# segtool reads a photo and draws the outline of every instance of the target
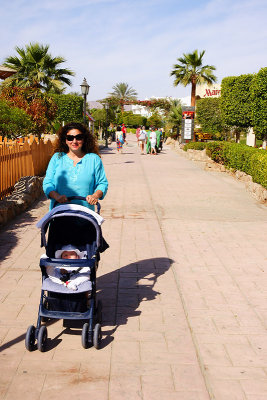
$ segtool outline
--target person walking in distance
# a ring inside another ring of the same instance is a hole
[[[152,155],[152,154],[156,155],[157,154],[156,149],[157,140],[157,136],[154,128],[152,128],[150,136],[151,146],[151,150],[150,154]]]
[[[144,151],[144,149],[147,137],[147,134],[144,126],[143,126],[141,131],[140,132],[139,136],[139,140],[141,152],[141,154],[145,154]]]
[[[127,129],[124,123],[122,125],[122,129],[123,139],[126,144],[128,144],[126,138]]]
[[[117,153],[121,153],[122,155],[123,149],[123,145],[124,143],[122,130],[120,126],[117,127],[116,136],[117,152]]]
[[[139,137],[141,129],[139,125],[138,128],[136,130],[136,135],[137,143],[139,146]]]

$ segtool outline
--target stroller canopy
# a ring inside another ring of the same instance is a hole
[[[101,224],[103,223],[104,219],[98,214],[86,207],[74,204],[58,205],[45,215],[36,225],[37,227],[41,229],[41,246],[45,246],[47,256],[53,258],[55,255],[55,251],[68,244],[76,245],[81,250],[88,249],[88,245],[91,249],[91,252],[100,251],[100,252],[105,250],[103,243]],[[46,241],[46,233],[49,227],[48,239]]]

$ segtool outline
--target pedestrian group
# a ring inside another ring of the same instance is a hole
[[[150,129],[146,131],[145,127],[143,125],[142,129],[141,127],[137,128],[136,132],[136,136],[138,143],[140,147],[141,154],[146,154],[157,155],[162,148],[163,146],[163,133],[162,129],[157,129],[153,127],[149,128]],[[146,144],[146,148],[145,150],[145,146]]]

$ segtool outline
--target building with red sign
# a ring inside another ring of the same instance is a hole
[[[214,84],[210,85],[204,84],[202,85],[197,85],[196,88],[196,97],[197,99],[202,98],[209,98],[220,97],[221,93],[221,85],[219,84]]]

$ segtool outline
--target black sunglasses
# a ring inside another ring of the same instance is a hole
[[[78,142],[79,141],[84,139],[84,134],[80,133],[82,134],[74,135],[68,135],[67,133],[66,138],[66,140],[69,141],[73,141],[75,138]]]

